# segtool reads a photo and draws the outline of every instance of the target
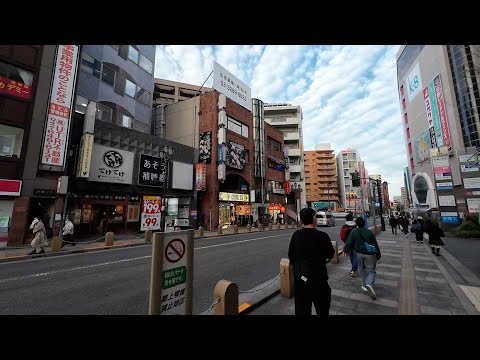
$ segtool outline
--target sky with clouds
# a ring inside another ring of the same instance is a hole
[[[369,174],[381,174],[383,179],[389,183],[390,199],[400,194],[400,188],[403,184],[403,169],[407,164],[396,78],[396,54],[400,46],[368,45],[330,45],[326,46],[300,45],[227,45],[223,46],[175,45],[157,46],[155,68],[155,77],[169,80],[202,85],[212,70],[214,59],[251,88],[251,96],[267,103],[288,103],[302,106],[303,113],[303,144],[305,150],[313,150],[316,144],[329,142],[336,154],[343,149],[352,148],[359,152]],[[212,75],[204,85],[212,87]]]

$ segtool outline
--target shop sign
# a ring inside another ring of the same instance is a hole
[[[138,180],[138,184],[145,185],[157,186],[161,186],[165,183],[166,171],[166,162],[160,158],[143,154],[140,154],[139,175]]]
[[[93,154],[91,163],[89,180],[91,181],[112,183],[125,184],[132,184],[134,153],[126,151],[94,144],[93,149]]]
[[[152,230],[160,230],[161,210],[161,200],[160,196],[143,196],[143,202],[141,220],[141,226],[140,231]]]
[[[240,202],[249,202],[249,195],[247,194],[233,193],[223,192],[219,192],[219,200],[222,201],[226,201],[235,202],[233,201]]]

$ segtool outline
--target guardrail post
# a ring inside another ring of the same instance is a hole
[[[290,263],[288,258],[282,258],[280,262],[280,287],[281,297],[292,298],[294,293],[294,287],[293,267]]]
[[[145,237],[145,241],[146,243],[150,243],[152,242],[153,232],[151,230],[147,230],[144,235]]]
[[[218,225],[217,231],[217,235],[222,235],[222,226],[220,225]]]
[[[220,280],[216,285],[214,291],[214,299],[220,298],[220,301],[214,305],[213,310],[213,315],[238,315],[238,297],[239,293],[237,284],[226,280]]]
[[[339,262],[339,258],[338,245],[336,241],[331,241],[332,245],[334,249],[334,256],[331,260],[331,263],[336,264],[340,263]]]
[[[62,246],[63,238],[59,236],[55,236],[52,240],[51,245],[51,252],[59,252]]]
[[[285,225],[284,228],[287,229],[288,229],[288,223],[283,224]]]
[[[251,226],[249,223],[247,226],[247,232],[251,232]]]
[[[105,236],[105,246],[113,246],[114,242],[114,232],[107,232]]]
[[[203,237],[204,235],[204,230],[202,226],[201,225],[198,229],[198,237]]]
[[[238,234],[238,226],[236,225],[234,225],[233,229],[233,233],[236,234]]]
[[[268,225],[268,229],[271,230],[272,230],[272,223],[269,223]]]

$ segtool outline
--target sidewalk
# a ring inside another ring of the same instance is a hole
[[[377,264],[377,275],[374,287],[377,297],[375,301],[361,290],[361,277],[351,278],[350,273],[351,268],[349,258],[341,256],[339,264],[328,264],[329,283],[332,289],[332,297],[330,311],[331,315],[452,315],[480,315],[480,280],[464,267],[443,248],[440,252],[440,257],[433,255],[427,243],[418,243],[412,233],[406,238],[404,234],[392,235],[388,230],[377,235],[377,239],[382,253],[381,262]],[[250,312],[249,315],[294,315],[294,300],[277,295],[270,300]],[[454,279],[461,279],[462,285],[458,284]]]
[[[34,258],[63,255],[67,254],[101,250],[112,248],[143,245],[146,244],[143,232],[136,234],[125,234],[115,235],[113,246],[105,246],[104,237],[96,236],[80,239],[74,239],[75,245],[67,244],[58,252],[52,253],[50,246],[44,248],[45,252],[44,254],[27,255],[33,248],[29,245],[23,245],[15,247],[6,247],[0,248],[0,262],[4,262]],[[198,236],[198,230],[195,231],[195,239],[205,238],[229,235],[233,235],[233,226],[223,230],[222,235],[218,235],[217,231],[205,231],[202,237]],[[238,227],[238,234],[243,234],[248,232],[246,227]],[[285,229],[283,224],[279,229],[274,224],[271,230],[281,230]],[[259,228],[252,228],[250,232],[259,232]],[[293,229],[291,224],[289,229]],[[269,231],[267,227],[264,231]]]

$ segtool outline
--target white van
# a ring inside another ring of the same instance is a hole
[[[327,211],[318,211],[316,214],[317,227],[318,226],[335,226],[335,220],[331,212]]]

